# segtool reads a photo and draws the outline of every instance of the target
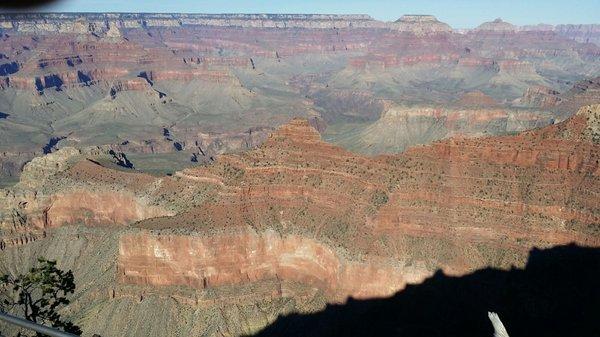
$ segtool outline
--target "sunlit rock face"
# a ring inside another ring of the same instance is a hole
[[[0,199],[0,229],[2,236],[0,244],[3,248],[35,241],[46,236],[47,229],[68,225],[101,226],[114,226],[123,227],[132,222],[159,216],[173,215],[172,211],[151,204],[146,196],[135,192],[154,180],[147,176],[104,168],[94,160],[113,160],[110,148],[93,147],[79,150],[74,148],[65,148],[45,156],[36,158],[27,164],[20,182],[10,189],[1,190]],[[127,185],[136,188],[125,189]]]
[[[387,296],[440,272],[458,277],[486,267],[506,269],[523,266],[531,249],[571,243],[600,247],[598,96],[597,68],[600,54],[593,27],[517,27],[500,20],[472,30],[456,31],[431,16],[406,15],[396,22],[382,23],[367,16],[306,15],[34,14],[28,15],[0,15],[0,55],[0,163],[2,172],[13,177],[22,171],[20,183],[0,190],[0,270],[26,270],[38,255],[57,259],[76,272],[78,292],[70,310],[90,330],[104,335],[163,336],[176,330],[181,335],[250,335],[285,313],[318,311],[328,303]],[[182,170],[148,174],[122,164],[125,154],[163,155],[179,152],[191,161]]]
[[[156,286],[175,285],[185,285],[199,289],[273,279],[298,282],[321,289],[333,299],[344,300],[349,296],[356,298],[363,298],[387,296],[404,286],[406,278],[415,275],[404,275],[401,270],[375,262],[360,262],[346,261],[338,256],[330,247],[312,239],[294,235],[283,236],[271,230],[259,234],[249,231],[237,233],[215,235],[208,237],[141,234],[127,235],[121,237],[119,244],[118,276],[121,282]]]
[[[326,292],[331,298],[381,296],[403,288],[406,283],[419,282],[440,268],[448,273],[460,275],[480,267],[522,264],[531,246],[564,244],[571,242],[593,246],[600,244],[594,225],[599,220],[597,199],[585,197],[587,191],[594,190],[598,179],[598,147],[588,129],[594,124],[593,106],[564,123],[513,137],[478,139],[455,139],[412,149],[400,156],[361,158],[324,143],[306,121],[295,120],[272,135],[260,149],[241,156],[225,156],[212,167],[182,172],[181,178],[223,186],[219,202],[170,218],[160,218],[139,223],[138,227],[165,232],[159,235],[143,231],[120,238],[119,279],[126,283],[159,285],[180,284],[201,288],[270,279],[304,282]],[[202,228],[199,233],[186,236],[168,234],[172,225],[190,230]],[[565,199],[564,190],[572,190],[570,199]],[[259,230],[243,229],[251,223]],[[581,181],[577,186],[571,186],[570,181]],[[557,189],[546,189],[550,183]],[[290,231],[303,234],[283,234]]]
[[[125,225],[132,222],[159,216],[168,215],[169,212],[144,204],[137,200],[134,195],[127,193],[120,193],[99,191],[95,193],[79,190],[67,192],[51,196],[51,203],[45,214],[46,216],[46,227],[60,226],[65,224],[82,223],[89,225],[99,224],[104,225]]]
[[[44,173],[44,180],[33,189],[22,183],[2,193],[0,254],[15,262],[14,254],[44,247],[51,255],[74,249],[81,255],[74,267],[85,282],[77,306],[97,308],[100,316],[109,318],[117,307],[141,323],[148,312],[158,316],[168,304],[175,322],[189,316],[184,312],[209,312],[210,318],[194,316],[201,326],[181,327],[182,331],[196,331],[225,326],[243,336],[267,325],[282,313],[320,310],[328,303],[344,303],[350,298],[377,298],[389,296],[411,284],[418,284],[440,271],[448,275],[461,276],[486,267],[508,269],[524,266],[531,249],[572,243],[599,248],[600,203],[597,198],[600,177],[598,132],[599,106],[586,106],[564,122],[511,136],[470,138],[456,137],[410,148],[400,155],[363,156],[324,142],[309,119],[293,119],[270,135],[259,147],[245,152],[218,156],[212,165],[189,168],[170,176],[153,176],[122,168],[117,170],[107,167],[106,157],[92,153],[76,154],[57,170],[43,170],[42,163],[54,164],[55,160],[39,160],[31,169]],[[98,260],[103,267],[96,271],[81,261]],[[493,102],[476,94],[473,103]],[[75,243],[72,248],[62,246],[65,239]],[[131,332],[142,336],[144,328]],[[249,326],[238,323],[250,318]]]
[[[367,133],[383,124],[388,104],[433,109],[443,107],[466,108],[479,99],[515,115],[517,120],[530,120],[516,128],[488,127],[492,134],[502,134],[548,125],[551,120],[560,121],[575,113],[581,105],[598,103],[593,88],[568,100],[570,89],[598,75],[600,48],[595,43],[598,33],[594,25],[517,27],[501,20],[485,23],[476,29],[457,31],[430,15],[405,15],[393,22],[380,22],[366,15],[171,14],[11,13],[0,15],[0,36],[3,48],[0,54],[0,116],[9,115],[0,119],[0,178],[17,179],[26,162],[47,152],[45,146],[56,140],[55,148],[108,145],[121,151],[140,154],[184,152],[196,162],[208,162],[218,154],[253,148],[261,143],[269,133],[294,117],[311,118],[322,121],[319,131],[352,129],[350,135]],[[396,153],[411,145],[439,140],[438,132],[432,136],[405,143],[403,137],[395,137],[397,142],[367,149],[358,137],[330,137],[335,144],[371,154]],[[480,135],[478,124],[472,128],[447,129],[446,135],[458,133]],[[560,100],[536,90],[543,87],[560,94]],[[457,99],[472,92],[481,92],[485,96]],[[163,135],[164,127],[169,129],[170,137]]]

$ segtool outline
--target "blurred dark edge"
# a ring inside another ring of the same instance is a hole
[[[59,2],[61,0],[0,0],[0,9],[17,9],[25,11],[30,10],[36,10],[42,7]]]

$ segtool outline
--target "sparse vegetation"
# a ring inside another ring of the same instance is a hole
[[[376,190],[373,194],[371,200],[372,203],[376,209],[378,209],[389,201],[389,200],[388,196],[386,192],[381,190]]]
[[[76,325],[61,316],[60,309],[70,303],[68,296],[74,293],[75,287],[74,277],[72,271],[64,271],[58,268],[56,261],[39,258],[37,266],[31,268],[28,273],[15,276],[7,274],[0,277],[0,309],[26,319],[30,321],[54,327],[73,334],[81,334],[81,329]],[[16,336],[27,336],[26,332],[18,332]],[[36,336],[45,336],[37,332]]]

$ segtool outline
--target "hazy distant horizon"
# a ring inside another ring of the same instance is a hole
[[[459,0],[423,0],[417,3],[382,0],[374,0],[367,2],[355,0],[313,0],[291,3],[273,0],[259,0],[251,2],[240,0],[231,0],[224,4],[213,1],[173,0],[166,2],[162,0],[63,0],[34,10],[38,12],[134,13],[183,13],[228,14],[238,13],[251,14],[367,14],[377,20],[386,21],[394,21],[406,14],[427,14],[436,16],[440,21],[447,23],[456,29],[473,28],[484,22],[491,21],[499,17],[506,21],[516,25],[556,24],[589,24],[600,23],[600,0],[543,1],[539,0],[522,1],[510,0],[481,0],[477,1]]]

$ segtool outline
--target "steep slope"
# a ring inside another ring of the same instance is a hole
[[[67,314],[83,325],[87,333],[115,336],[125,331],[132,336],[160,335],[165,328],[179,336],[200,333],[207,336],[251,334],[275,320],[279,313],[319,311],[327,303],[344,302],[348,296],[363,298],[388,296],[410,284],[423,281],[440,269],[451,275],[465,275],[479,268],[524,266],[531,247],[546,247],[573,242],[590,247],[600,247],[600,199],[599,135],[600,105],[585,107],[565,122],[513,136],[478,138],[454,138],[411,148],[400,155],[364,157],[324,142],[307,120],[295,119],[277,130],[259,148],[242,153],[219,156],[212,165],[185,169],[170,177],[157,177],[125,170],[115,170],[100,165],[97,153],[75,153],[56,165],[51,159],[61,160],[56,152],[47,159],[48,164],[59,169],[45,170],[40,160],[24,177],[44,177],[33,193],[26,180],[4,192],[1,213],[3,237],[22,237],[2,244],[0,267],[11,272],[27,266],[36,254],[62,258],[61,265],[75,269],[81,288]],[[102,270],[91,269],[87,258],[98,253],[102,256]],[[113,320],[110,326],[96,323],[108,319]],[[63,246],[72,239],[78,245]]]
[[[593,27],[570,27],[563,36],[557,26],[549,30],[517,27],[504,22],[487,23],[477,30],[458,32],[430,15],[406,15],[394,22],[380,22],[366,15],[168,14],[136,13],[9,13],[0,15],[0,117],[0,175],[13,181],[27,161],[48,151],[68,146],[79,147],[109,145],[127,153],[143,154],[163,159],[177,152],[192,166],[192,161],[208,161],[217,154],[253,148],[271,131],[293,117],[318,117],[336,129],[345,129],[348,123],[364,123],[344,138],[349,148],[365,148],[361,140],[376,127],[368,127],[383,115],[386,103],[431,108],[453,105],[459,110],[473,108],[476,101],[505,110],[515,109],[513,102],[530,87],[543,86],[564,93],[577,81],[597,77],[600,72],[600,46],[574,41],[596,36]],[[548,111],[559,121],[578,110],[578,103],[568,103],[564,109],[533,99],[531,113],[546,121]],[[371,148],[378,151],[401,150],[408,145],[435,140],[440,137],[417,136],[408,141],[400,136],[392,136],[399,142]],[[594,103],[593,96],[583,99],[576,98],[568,102]],[[477,97],[456,98],[472,92],[480,92]],[[544,124],[523,124],[518,130]],[[481,131],[475,126],[471,133],[477,134]]]
[[[334,125],[326,130],[325,136],[328,140],[353,151],[368,154],[393,153],[399,153],[411,146],[430,143],[434,141],[454,136],[476,137],[486,135],[502,135],[545,126],[554,122],[554,115],[539,110],[523,109],[504,109],[481,97],[468,97],[461,99],[459,105],[446,107],[432,106],[403,106],[389,105],[380,118],[373,123],[365,124],[346,124]],[[472,99],[483,99],[483,101],[472,101]]]
[[[521,98],[515,101],[518,105],[539,108],[543,108],[555,111],[562,116],[569,116],[578,111],[580,107],[588,105],[597,104],[600,102],[600,77],[597,77],[589,79],[583,80],[576,83],[567,91],[562,93],[547,87],[532,87],[527,89]]]

